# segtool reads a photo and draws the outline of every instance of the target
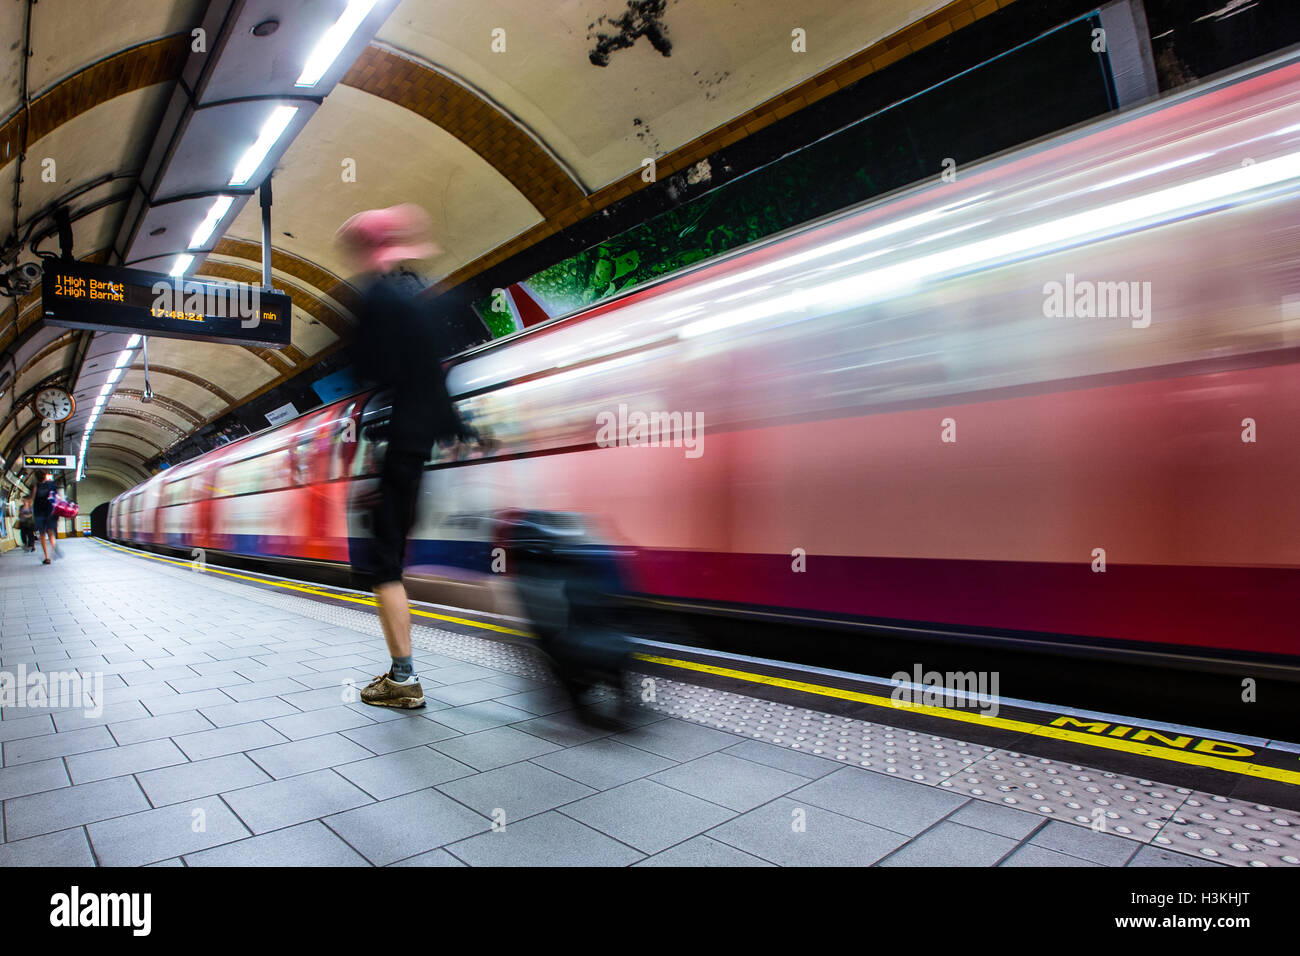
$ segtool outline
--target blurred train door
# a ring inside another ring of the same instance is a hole
[[[304,503],[299,512],[302,520],[297,530],[296,553],[305,558],[341,561],[349,557],[344,538],[348,536],[346,515],[350,472],[344,470],[344,463],[350,464],[356,445],[357,425],[353,417],[354,403],[339,412],[331,410],[307,422],[293,449],[293,471],[295,484]]]
[[[197,547],[220,549],[224,548],[217,524],[216,513],[217,507],[216,502],[219,492],[217,482],[222,462],[219,458],[206,466],[194,478],[196,485],[196,514],[194,543]]]

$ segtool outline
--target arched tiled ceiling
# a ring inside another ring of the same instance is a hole
[[[115,407],[109,403],[101,416],[101,420],[107,421],[115,416],[134,420],[127,424],[147,435],[171,436],[168,443],[184,436],[186,432],[184,428],[169,420],[167,416],[162,416],[144,411],[139,407]]]
[[[196,427],[203,421],[203,416],[182,402],[156,393],[150,401],[154,411],[161,413],[165,411],[175,418],[184,421],[191,427]],[[129,402],[133,401],[140,402],[145,394],[143,390],[119,385],[113,395]]]
[[[17,159],[25,127],[29,144],[35,144],[70,119],[126,93],[176,79],[189,46],[189,34],[154,37],[118,45],[115,51],[105,51],[103,60],[88,59],[57,77],[50,68],[43,85],[36,64],[44,61],[49,67],[61,54],[76,53],[81,60],[84,52],[80,44],[54,38],[45,47],[57,53],[32,57],[34,67],[29,77],[30,109],[22,109],[18,75],[20,71],[23,31],[20,20],[16,26],[9,24],[3,35],[13,39],[5,49],[4,79],[0,81],[0,107],[6,119],[0,126],[0,164],[6,165]],[[117,7],[158,8],[167,6],[152,0],[135,0]],[[70,5],[70,0],[37,4],[50,11]],[[136,35],[151,17],[143,16],[129,25]],[[93,7],[106,11],[112,4],[76,3],[82,10]],[[10,20],[23,3],[10,3],[5,11]],[[167,11],[169,21],[184,5],[177,4]],[[40,38],[34,19],[33,50]],[[100,38],[112,37],[117,30],[100,33]],[[83,35],[78,27],[78,42]]]
[[[874,0],[869,4],[841,4],[838,0],[766,5],[667,3],[662,20],[673,49],[668,58],[653,50],[645,37],[611,53],[607,67],[594,66],[588,57],[599,33],[618,33],[608,19],[622,13],[617,4],[559,15],[549,6],[467,4],[460,0],[404,0],[342,82],[390,101],[440,125],[473,148],[545,213],[543,221],[484,255],[449,272],[438,260],[439,288],[449,288],[643,188],[641,160],[655,158],[657,177],[666,177],[1014,1]],[[551,186],[572,170],[571,181],[584,184],[578,197],[564,205],[565,189]],[[791,32],[797,27],[806,32],[806,53],[793,52]],[[490,38],[497,27],[506,30],[506,51],[494,53]],[[511,148],[521,133],[534,142],[531,148]]]
[[[77,193],[70,205],[72,213],[114,196],[123,200],[128,196],[132,178],[114,179],[82,192],[86,187],[116,173],[132,174],[141,167],[171,87],[163,83],[124,93],[64,119],[30,144],[23,169],[22,210],[24,220],[53,208],[69,194]],[[121,211],[109,205],[74,221],[74,236],[79,250],[107,249],[112,243]],[[11,161],[0,173],[4,200],[12,198],[12,179],[19,165]],[[67,109],[75,108],[76,101],[68,100]],[[56,248],[55,243],[47,243],[46,248]]]
[[[115,444],[128,446],[139,445],[134,450],[149,457],[164,451],[161,447],[143,437],[138,431],[134,431],[104,426],[95,430]]]
[[[135,468],[130,468],[116,463],[110,464],[107,458],[100,463],[87,465],[85,474],[89,476],[105,478],[116,484],[123,490],[131,487],[147,476],[139,474]]]
[[[31,25],[33,55],[29,68],[29,88],[35,96],[88,65],[101,63],[125,50],[158,38],[188,32],[207,6],[206,0],[110,0],[40,0],[33,6]],[[0,105],[8,105],[8,96],[16,93],[21,53],[6,46],[4,55],[0,57],[0,98]],[[25,2],[6,4],[9,8],[0,20],[6,38],[22,39]]]
[[[441,73],[431,64],[407,54],[371,44],[365,50],[340,82],[369,94],[395,103],[438,125],[475,152],[479,157],[499,171],[545,217],[553,217],[584,197],[586,192],[572,174],[535,138],[520,123],[480,93]]]
[[[201,377],[190,371],[183,369],[151,363],[149,369],[151,376],[169,376],[181,379],[197,387],[210,392],[224,405],[229,405],[235,402],[235,397],[209,380]],[[137,363],[128,367],[130,371],[140,371],[143,375],[144,367],[143,363]]]
[[[402,107],[340,83],[317,111],[308,126],[287,150],[274,179],[273,245],[340,276],[349,272],[333,239],[337,229],[349,217],[360,210],[416,200],[430,212],[443,253],[425,264],[426,273],[440,278],[541,222],[541,214],[498,171],[440,126],[417,118]],[[260,243],[260,211],[256,203],[248,203],[228,231],[226,237],[250,243]],[[356,182],[344,182],[345,160],[355,162]]]
[[[479,91],[531,130],[576,176],[589,193],[640,169],[642,158],[663,156],[944,7],[946,0],[882,0],[847,4],[840,0],[804,0],[800,3],[704,3],[667,0],[657,18],[671,50],[657,51],[646,35],[608,53],[605,67],[594,64],[591,56],[599,35],[620,32],[610,21],[628,11],[629,5],[615,0],[560,5],[439,0],[404,0],[377,33],[376,42],[420,59]],[[792,49],[792,32],[796,27],[806,31],[806,52]],[[493,44],[494,30],[504,30],[505,49]],[[425,90],[408,80],[408,96],[422,96]]]

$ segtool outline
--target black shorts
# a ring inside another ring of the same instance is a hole
[[[57,525],[58,517],[52,513],[44,515],[34,515],[33,519],[34,523],[34,529],[36,534],[57,534]]]
[[[407,537],[415,520],[419,491],[424,469],[423,457],[399,454],[387,455],[380,473],[377,493],[367,503],[371,533],[361,547],[355,567],[359,585],[372,589],[381,584],[401,581]]]

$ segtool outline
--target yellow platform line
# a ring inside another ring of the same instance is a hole
[[[313,595],[373,607],[378,605],[374,598],[345,595],[321,590],[314,587],[248,575],[222,569],[204,566],[200,573],[213,574]],[[531,639],[533,635],[521,630],[459,617],[441,614],[412,607],[410,612],[417,616],[474,627]],[[192,562],[137,551],[96,539],[99,544],[126,554],[185,568],[194,568]]]
[[[652,663],[822,696],[854,701],[901,711],[1019,732],[1030,735],[1125,752],[1147,757],[1219,770],[1295,785],[1300,784],[1300,772],[1247,763],[1213,755],[1190,752],[1096,735],[1067,729],[934,706],[896,701],[892,698],[701,663],[638,653],[636,659]]]
[[[992,717],[955,709],[896,701],[892,698],[835,687],[637,652],[635,659],[665,666],[793,690],[818,696],[843,699],[942,719],[974,724],[1075,743],[1295,785],[1300,785],[1300,773],[1207,754],[1184,751],[1006,718]],[[215,574],[373,607],[377,605],[375,599],[337,594],[302,585],[265,579],[214,568],[205,568],[202,573]],[[434,613],[412,608],[413,614],[482,629],[533,639],[528,632],[479,621]],[[98,543],[130,555],[189,568],[191,563],[128,549],[96,539]]]

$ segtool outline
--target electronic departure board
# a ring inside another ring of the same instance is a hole
[[[205,282],[130,269],[70,261],[47,259],[44,263],[42,306],[47,324],[71,328],[134,333],[233,344],[255,344],[276,348],[291,344],[291,300],[287,294],[240,283]]]

